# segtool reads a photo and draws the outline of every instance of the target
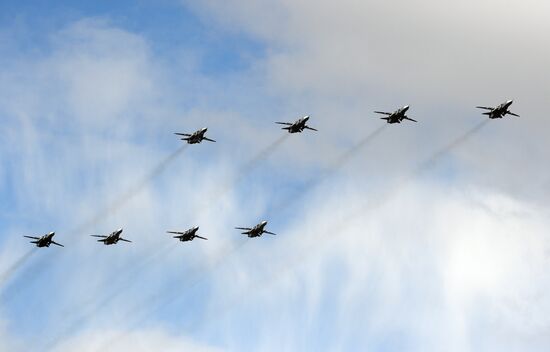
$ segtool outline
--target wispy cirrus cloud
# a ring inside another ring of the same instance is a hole
[[[211,31],[256,38],[266,50],[241,69],[209,77],[199,67],[201,47],[175,47],[170,57],[157,54],[151,38],[104,19],[83,19],[46,35],[41,50],[33,54],[4,45],[0,108],[8,121],[0,127],[7,146],[0,154],[5,169],[2,191],[15,204],[2,243],[2,258],[24,254],[28,247],[14,239],[22,233],[38,233],[55,228],[65,249],[41,251],[6,283],[1,315],[7,323],[0,341],[0,350],[53,350],[216,350],[458,350],[547,350],[548,300],[543,297],[550,281],[543,270],[547,265],[546,206],[510,186],[527,174],[535,190],[539,170],[531,165],[539,161],[544,144],[530,119],[491,121],[481,130],[469,133],[480,121],[470,107],[509,93],[504,81],[517,88],[519,113],[533,113],[535,97],[545,91],[518,85],[523,79],[535,82],[536,59],[531,69],[500,76],[509,66],[523,63],[525,58],[503,57],[498,65],[491,65],[507,45],[520,44],[517,36],[500,39],[502,25],[484,28],[485,4],[471,20],[477,37],[471,42],[456,39],[469,5],[453,5],[451,12],[429,1],[436,15],[402,5],[349,2],[346,7],[302,2],[237,2],[191,5]],[[206,126],[219,143],[190,147],[170,167],[140,183],[158,164],[181,146],[173,134]],[[272,122],[310,114],[319,133],[293,135],[258,160],[254,158],[283,135]],[[368,112],[401,104],[406,99],[419,123],[382,128]],[[232,228],[260,220],[265,214],[279,236],[246,241]],[[83,233],[67,234],[137,184],[140,191]],[[199,225],[210,240],[199,243],[174,243],[163,231]],[[106,247],[91,241],[88,234],[103,234],[121,226],[134,244]],[[520,161],[512,146],[502,142],[516,135],[535,151]],[[408,176],[407,188],[400,186],[390,199],[361,211],[370,201],[395,189],[395,181]],[[514,14],[531,17],[516,3],[498,13],[511,20]],[[545,25],[535,13],[521,33],[530,33]],[[471,60],[484,42],[496,43],[480,62]],[[486,70],[485,79],[462,96],[475,75]],[[539,33],[521,45],[526,52],[534,53]],[[213,202],[206,201],[228,183],[232,186]],[[317,173],[336,164],[337,174]],[[421,164],[427,155],[436,158],[428,165]],[[369,148],[353,149],[367,139]],[[283,198],[284,210],[272,206]],[[16,260],[1,260],[4,269]],[[241,167],[253,158],[255,167]],[[461,51],[465,54],[463,63],[456,58]],[[523,99],[533,89],[532,101]],[[413,171],[424,165],[422,175]]]

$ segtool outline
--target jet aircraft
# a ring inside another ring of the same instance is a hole
[[[175,133],[176,135],[183,136],[182,140],[186,141],[189,144],[196,144],[200,143],[204,140],[212,142],[216,142],[216,141],[209,138],[205,137],[205,133],[206,133],[208,129],[207,128],[203,128],[191,134],[181,133]]]
[[[262,221],[262,222],[252,228],[238,227],[234,228],[240,230],[244,230],[243,234],[247,235],[249,238],[258,237],[265,233],[273,235],[277,235],[264,229],[267,224],[267,221]]]
[[[417,122],[417,121],[406,116],[406,113],[410,107],[407,105],[401,108],[400,108],[392,113],[389,112],[375,111],[375,113],[386,115],[387,115],[387,117],[383,117],[380,119],[386,120],[388,124],[400,123],[404,120],[408,120],[410,121]]]
[[[306,116],[304,117],[299,119],[293,123],[285,122],[277,122],[275,123],[287,126],[285,127],[281,128],[286,130],[290,133],[301,133],[305,129],[316,131],[319,131],[306,125],[307,121],[309,120],[310,116]]]
[[[166,232],[172,234],[176,234],[177,235],[172,237],[175,238],[179,239],[179,241],[183,242],[187,241],[191,241],[196,238],[207,240],[207,238],[203,237],[200,236],[196,234],[199,228],[198,226],[187,230],[183,232],[173,231],[168,231]]]
[[[520,116],[508,110],[510,106],[513,102],[513,100],[509,100],[501,104],[496,107],[490,107],[478,106],[475,108],[483,109],[489,111],[482,113],[485,115],[489,115],[487,116],[491,119],[502,118],[507,114],[518,117]]]
[[[95,237],[102,238],[96,241],[101,242],[102,242],[106,245],[112,245],[117,243],[118,241],[131,242],[130,240],[125,239],[121,237],[120,236],[123,231],[122,227],[107,236],[99,235],[92,235],[90,236]]]
[[[30,242],[31,243],[36,244],[37,247],[48,247],[52,244],[59,246],[64,247],[63,245],[53,241],[53,237],[55,234],[55,232],[51,232],[41,237],[25,236],[23,237],[29,238],[35,240]]]

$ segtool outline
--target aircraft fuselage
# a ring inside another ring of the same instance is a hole
[[[255,226],[249,231],[248,236],[248,237],[252,238],[261,236],[265,231],[265,226],[268,224],[266,223],[268,222],[264,221],[259,224]]]
[[[186,231],[185,233],[180,236],[178,236],[178,239],[182,242],[189,241],[193,240],[196,236],[196,232],[197,232],[199,228],[197,227],[196,227]]]
[[[492,119],[499,118],[503,118],[505,115],[510,113],[509,108],[513,102],[514,101],[510,100],[506,102],[501,104],[494,109],[494,110],[490,112],[489,117]]]
[[[305,116],[307,117],[301,118],[298,120],[288,128],[288,132],[291,133],[299,133],[303,132],[306,127],[306,124],[309,119],[309,117]]]
[[[52,240],[55,234],[55,232],[51,232],[47,234],[40,237],[28,236],[22,236],[24,237],[32,239],[33,240],[29,242],[33,244],[34,244],[38,247],[48,247],[52,244],[63,247],[64,246]]]
[[[408,112],[409,106],[405,106],[401,108],[392,113],[392,114],[388,116],[387,121],[389,124],[400,123],[405,119],[406,115],[407,110]]]
[[[101,240],[100,241],[104,243],[106,245],[113,245],[118,243],[120,239],[120,236],[123,230],[122,229],[118,229],[106,237],[105,239]]]
[[[53,240],[54,233],[53,232],[46,235],[40,237],[35,243],[37,247],[49,247],[51,244]]]
[[[509,100],[505,102],[497,106],[498,107],[477,106],[477,108],[488,110],[482,114],[486,115],[491,119],[503,118],[504,116],[509,115],[510,115],[518,117],[520,116],[510,111],[509,109],[513,102],[513,100]]]
[[[204,139],[204,136],[207,131],[207,127],[202,129],[195,132],[187,139],[187,143],[190,144],[197,144],[201,143]]]

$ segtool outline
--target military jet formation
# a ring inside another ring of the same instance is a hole
[[[55,234],[55,232],[51,232],[47,234],[40,237],[26,236],[22,236],[28,238],[35,240],[29,242],[34,244],[38,247],[48,247],[52,244],[59,246],[64,247],[63,245],[53,241],[53,238]]]
[[[243,230],[242,234],[246,235],[250,238],[259,237],[266,233],[272,235],[277,235],[274,233],[266,230],[267,221],[263,221],[251,228],[245,227],[236,227],[236,229]],[[172,237],[175,238],[182,242],[192,241],[196,238],[204,240],[208,240],[208,239],[197,234],[199,227],[197,226],[182,232],[178,231],[167,231],[167,233],[177,235]],[[129,242],[133,241],[120,237],[124,229],[120,228],[108,235],[89,235],[92,237],[101,238],[96,241],[101,242],[105,245],[112,245],[116,244],[120,241]],[[30,243],[36,244],[37,247],[48,247],[52,244],[64,247],[64,246],[56,242],[52,239],[56,232],[51,232],[41,237],[23,236],[27,238],[34,239]]]
[[[101,239],[97,240],[99,242],[103,242],[104,245],[111,245],[116,244],[120,241],[129,242],[131,243],[131,241],[123,238],[119,236],[122,234],[123,230],[122,228],[119,229],[114,231],[110,234],[106,236],[102,235],[91,235],[91,237],[96,237]]]
[[[505,102],[501,104],[496,107],[492,107],[478,106],[475,108],[483,109],[489,111],[482,113],[485,115],[489,115],[487,116],[491,119],[503,118],[507,114],[518,117],[520,116],[508,110],[511,105],[513,102],[513,100],[509,100]]]
[[[482,114],[487,116],[491,119],[502,118],[507,115],[519,117],[519,115],[512,112],[509,109],[514,100],[509,100],[495,107],[476,106],[476,108],[488,110]],[[387,116],[380,118],[390,124],[400,123],[405,120],[417,122],[415,119],[409,118],[406,114],[409,109],[408,104],[392,112],[376,111],[373,112]],[[285,125],[282,129],[286,130],[290,133],[300,133],[306,130],[319,131],[307,125],[311,116],[305,116],[292,123],[288,122],[276,122],[276,124]],[[250,238],[259,237],[265,234],[276,235],[275,233],[265,230],[268,221],[263,221],[253,227],[236,227],[235,229],[244,231],[242,233]],[[203,128],[191,134],[183,133],[174,133],[179,136],[182,136],[181,140],[185,141],[189,144],[198,144],[205,140],[211,142],[216,142],[215,140],[205,137],[208,128]],[[173,238],[177,238],[181,242],[191,241],[196,238],[207,240],[207,238],[197,235],[199,227],[197,226],[182,232],[176,231],[167,231],[167,233],[174,234]],[[53,244],[58,246],[65,247],[62,245],[52,240],[56,232],[51,232],[40,237],[26,236],[22,236],[31,239],[30,243],[34,244],[38,247],[48,247]],[[119,236],[124,230],[121,228],[108,235],[90,235],[93,237],[101,238],[97,241],[107,245],[112,245],[121,241],[132,242]]]

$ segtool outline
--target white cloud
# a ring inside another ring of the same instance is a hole
[[[518,1],[470,0],[457,2],[428,0],[412,1],[362,1],[350,0],[338,2],[299,0],[295,1],[259,1],[236,0],[223,2],[184,3],[198,12],[209,25],[244,33],[260,41],[265,47],[265,58],[258,65],[272,94],[285,102],[288,112],[308,110],[324,136],[338,143],[344,135],[347,140],[357,140],[376,122],[373,110],[391,110],[406,104],[411,105],[410,115],[420,121],[417,125],[400,126],[396,136],[385,135],[384,140],[392,142],[374,150],[372,155],[380,154],[375,163],[381,174],[402,173],[403,169],[391,169],[390,165],[401,165],[444,144],[483,118],[474,107],[478,105],[495,105],[506,99],[516,99],[512,109],[522,115],[520,119],[495,121],[474,141],[456,152],[459,164],[456,168],[468,181],[512,194],[542,200],[547,199],[547,189],[540,188],[550,177],[545,165],[545,152],[549,147],[545,133],[549,125],[545,115],[549,76],[550,49],[544,44],[550,27],[543,14],[549,11],[548,2],[541,0]],[[330,145],[316,142],[317,154],[304,152],[309,160],[321,161],[318,155],[330,154]]]
[[[230,28],[238,28],[267,42],[270,50],[267,62],[270,78],[284,90],[291,90],[291,95],[303,90],[327,92],[331,96],[343,94],[356,94],[355,89],[366,88],[421,94],[425,92],[433,98],[434,93],[448,99],[450,94],[458,94],[457,99],[472,93],[485,93],[500,84],[505,88],[531,91],[529,87],[513,86],[521,82],[542,82],[544,63],[550,52],[541,45],[549,28],[543,14],[548,8],[547,2],[539,0],[502,2],[495,0],[481,1],[444,2],[431,0],[382,2],[350,0],[338,3],[322,1],[260,1],[236,0],[223,3],[209,2],[192,5],[203,13]]]
[[[135,331],[121,333],[118,329],[113,329],[107,333],[103,330],[99,331],[88,331],[66,341],[60,346],[52,351],[57,352],[69,352],[73,351],[94,352],[99,350],[104,351],[156,351],[170,352],[189,351],[210,352],[219,351],[219,349],[205,345],[198,344],[188,339],[175,336],[168,334],[162,329],[135,330]],[[104,342],[114,338],[109,345],[105,345]]]
[[[227,330],[226,338],[231,349],[239,345],[230,338],[239,334],[240,328],[232,326],[237,319],[254,321],[252,344],[254,349],[267,351],[280,349],[291,350],[312,349],[319,340],[328,342],[324,349],[331,350],[381,348],[394,333],[398,349],[420,351],[517,350],[504,342],[516,343],[544,333],[550,325],[549,318],[550,300],[544,298],[550,279],[544,268],[549,264],[548,252],[550,240],[545,231],[548,226],[544,210],[499,194],[487,193],[480,190],[460,190],[437,189],[430,185],[415,184],[402,190],[373,211],[356,212],[357,217],[349,218],[350,210],[364,204],[369,194],[323,188],[308,204],[320,204],[314,200],[322,199],[325,205],[306,208],[302,220],[265,248],[247,252],[242,264],[220,275],[217,291],[235,290],[223,305],[213,301],[210,315],[203,318],[209,328]],[[548,344],[543,340],[529,345],[532,350],[545,350]],[[318,336],[318,329],[325,325],[330,327],[330,336]],[[337,208],[344,198],[346,207]],[[211,323],[220,316],[222,323]],[[341,215],[346,221],[336,221]]]
[[[132,330],[133,318],[148,311],[148,295],[160,292],[158,304],[182,290],[184,300],[189,289],[181,278],[197,262],[207,287],[205,296],[189,298],[208,307],[206,314],[196,313],[201,326],[194,329],[227,350],[304,350],[308,349],[347,350],[363,347],[374,349],[391,342],[404,344],[393,349],[422,351],[500,349],[506,340],[523,347],[523,340],[547,330],[550,301],[544,297],[549,281],[546,274],[548,242],[544,209],[505,193],[474,186],[472,197],[428,184],[398,190],[395,198],[363,216],[347,219],[374,192],[383,193],[396,175],[406,172],[423,156],[462,131],[460,123],[439,122],[428,132],[406,128],[389,130],[370,147],[368,159],[358,157],[342,177],[324,185],[285,221],[277,218],[279,237],[256,239],[230,257],[225,250],[236,234],[230,228],[259,218],[279,190],[254,179],[247,188],[235,189],[213,207],[204,200],[237,173],[240,162],[273,139],[260,122],[245,120],[237,110],[220,114],[207,108],[182,109],[174,99],[172,82],[144,38],[96,20],[85,20],[53,35],[51,53],[28,59],[1,77],[5,88],[1,107],[12,117],[3,129],[13,155],[21,160],[12,171],[17,177],[16,198],[36,214],[38,208],[65,226],[78,224],[146,173],[166,154],[158,141],[183,125],[215,124],[220,134],[235,143],[216,154],[207,145],[184,152],[182,159],[126,206],[89,231],[105,232],[122,225],[134,244],[123,247],[98,247],[83,234],[58,234],[74,248],[49,265],[51,283],[41,295],[55,295],[62,306],[49,313],[54,333],[64,330],[60,320],[84,316],[84,323],[63,336],[55,351],[93,350],[115,335],[119,341],[114,350],[158,350],[209,349],[161,328]],[[448,69],[463,64],[450,59],[456,52],[457,23],[470,11],[455,4],[450,10],[426,1],[440,16],[422,16],[425,10],[359,2],[339,5],[292,2],[254,4],[242,1],[208,7],[225,16],[227,26],[237,25],[266,41],[269,51],[265,62],[257,64],[266,71],[242,73],[265,81],[275,95],[284,97],[287,112],[307,105],[328,114],[317,119],[322,133],[294,138],[281,148],[277,163],[292,177],[294,161],[320,166],[365,134],[364,113],[375,98],[346,107],[372,93],[384,106],[394,104],[394,95],[408,97],[436,96],[455,103],[454,97],[481,68],[465,75]],[[173,242],[162,233],[170,227],[192,226],[196,220],[210,240],[164,252]],[[498,21],[491,20],[490,29],[465,48],[470,58],[485,41],[497,43],[497,50],[480,63],[484,69],[503,50]],[[464,148],[456,161],[461,174],[469,172],[462,167],[485,162],[496,155],[487,151],[480,162],[472,149]],[[121,291],[106,308],[93,309],[96,298],[114,291]],[[472,17],[473,25],[466,35],[473,36],[485,17]],[[488,74],[494,85],[503,84],[496,68]],[[186,77],[189,86],[205,84],[202,77]],[[152,253],[163,256],[148,266],[140,266]],[[537,16],[524,31],[545,25]],[[223,90],[223,83],[210,82],[208,92]],[[531,349],[545,351],[546,341],[540,339]],[[342,224],[347,226],[326,234],[330,223]],[[254,95],[256,86],[246,87],[237,93]],[[509,10],[498,8],[504,19],[511,21]],[[146,284],[131,288],[137,275]],[[417,93],[414,87],[419,80],[427,83]],[[464,191],[466,182],[458,178],[457,188]],[[116,330],[100,323],[115,321]],[[501,176],[510,170],[499,163]],[[504,57],[504,66],[517,59]],[[513,71],[511,77],[517,83],[520,75]],[[438,91],[444,82],[449,91]],[[495,341],[486,336],[504,335]],[[442,51],[429,52],[435,44]],[[261,16],[268,9],[272,17]],[[388,26],[394,20],[399,26]]]

